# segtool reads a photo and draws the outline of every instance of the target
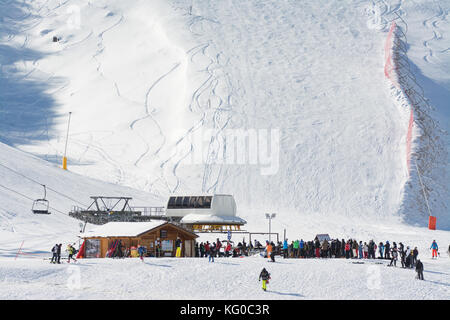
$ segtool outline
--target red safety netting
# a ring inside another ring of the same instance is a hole
[[[385,46],[385,62],[384,71],[385,75],[391,82],[394,86],[401,90],[400,86],[397,79],[396,70],[393,59],[395,30],[396,30],[397,26],[394,20],[390,27],[386,41]],[[411,106],[410,116],[407,135],[407,142],[406,151],[408,175],[410,174],[411,146],[412,148],[412,134],[414,119],[414,114],[413,109]]]
[[[407,160],[408,176],[410,172],[411,148],[412,140],[412,134],[414,119],[414,112],[412,107],[410,113],[410,118],[408,127],[407,138]]]
[[[392,57],[394,38],[394,32],[396,28],[396,23],[392,22],[386,41],[385,46],[385,61],[384,72],[386,77],[399,89],[399,85],[394,71],[395,69]]]

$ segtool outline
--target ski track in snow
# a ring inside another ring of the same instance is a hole
[[[442,22],[446,22],[448,23],[447,19],[448,13],[444,11],[437,1],[433,0],[433,6],[438,7],[438,13],[429,18],[424,20],[422,25],[431,30],[433,34],[433,37],[429,39],[423,41],[423,45],[427,50],[427,54],[422,58],[428,63],[433,63],[434,57],[435,56],[434,51],[434,43],[443,39],[442,34],[439,29],[438,23]],[[440,51],[441,54],[444,51]]]
[[[146,93],[145,98],[144,105],[145,111],[144,109],[145,115],[139,118],[132,121],[130,125],[129,124],[130,129],[135,130],[134,127],[137,123],[146,119],[151,119],[154,124],[158,130],[161,137],[161,144],[157,147],[155,153],[154,151],[153,156],[157,156],[160,151],[166,143],[166,138],[161,128],[161,127],[152,115],[152,113],[157,109],[155,108],[150,113],[149,108],[149,97],[151,94],[153,89],[163,80],[175,70],[180,66],[180,63],[176,63],[172,68],[158,78],[149,88]],[[139,136],[144,143],[145,143],[146,147],[145,151],[140,155],[134,163],[134,166],[138,167],[139,162],[143,160],[146,157],[150,150],[150,147],[148,142],[143,136],[138,133]]]

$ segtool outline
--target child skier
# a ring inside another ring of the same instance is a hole
[[[270,278],[271,280],[270,273],[264,268],[263,268],[259,276],[259,281],[263,280],[262,281],[262,288],[265,292],[267,288],[266,286],[269,282]]]

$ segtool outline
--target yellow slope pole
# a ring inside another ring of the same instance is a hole
[[[70,124],[71,112],[69,112],[69,117],[67,131],[65,146],[64,154],[63,159],[63,169],[66,170],[67,170],[67,156],[66,158],[67,148],[68,140]]]

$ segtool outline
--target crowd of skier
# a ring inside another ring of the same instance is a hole
[[[211,243],[208,241],[196,245],[196,257],[208,257],[210,262],[214,262],[214,257],[237,257],[247,255],[252,251],[259,250],[262,255],[270,259],[270,261],[275,262],[275,256],[279,255],[285,258],[320,258],[324,259],[329,258],[362,259],[381,259],[390,261],[388,266],[396,267],[399,259],[402,268],[415,268],[417,272],[417,278],[423,280],[423,264],[418,258],[419,252],[417,247],[406,246],[401,242],[398,243],[389,241],[376,243],[372,240],[364,242],[353,239],[323,239],[321,242],[317,237],[309,242],[302,239],[289,242],[287,238],[282,242],[278,241],[276,245],[273,241],[266,241],[266,245],[262,246],[260,242],[256,240],[254,245],[247,245],[245,241],[239,242],[237,246],[233,247],[230,241],[218,241]],[[435,239],[430,246],[432,253],[432,259],[437,258],[439,253]]]

